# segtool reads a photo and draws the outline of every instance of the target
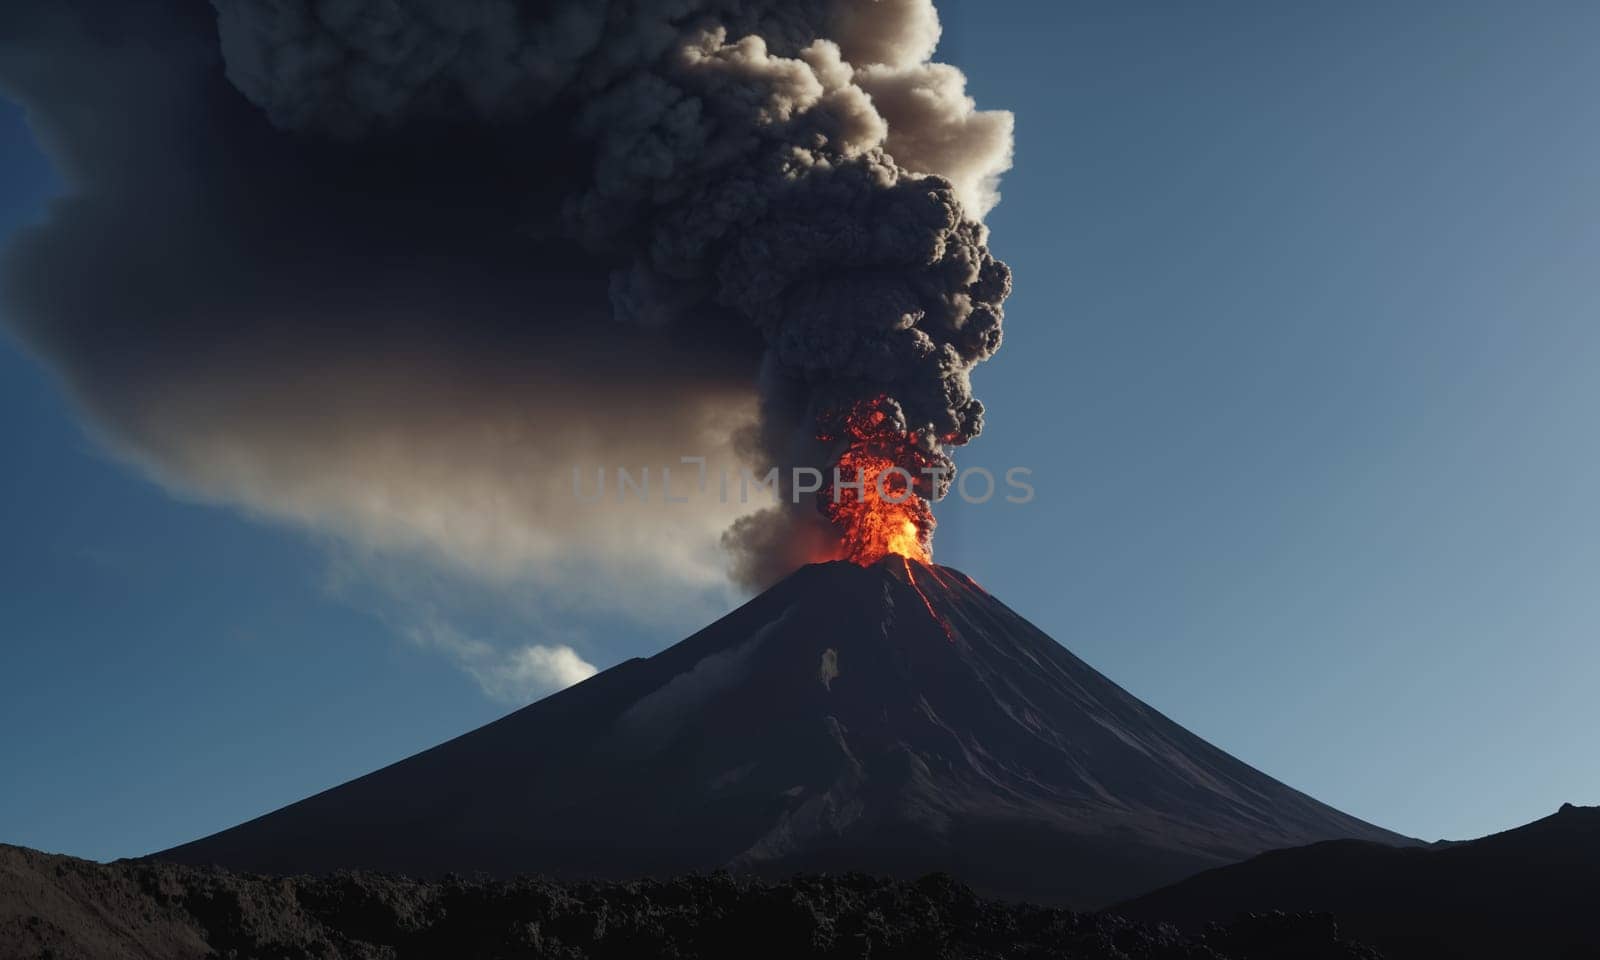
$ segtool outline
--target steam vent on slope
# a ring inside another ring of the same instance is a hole
[[[989,893],[1084,906],[1100,905],[1260,851],[1343,836],[1399,843],[1402,838],[1319,803],[1216,749],[1129,695],[955,570],[890,556],[867,567],[844,561],[809,565],[704,630],[650,658],[634,659],[443,745],[240,826],[156,855],[161,859],[275,873],[371,868],[432,877],[445,872],[625,877],[725,867],[765,874],[848,869],[908,876],[943,869]]]

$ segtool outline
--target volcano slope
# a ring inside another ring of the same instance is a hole
[[[987,894],[1084,907],[1098,906],[1267,850],[1340,837],[1404,844],[1402,838],[1326,806],[1225,754],[1132,697],[954,569],[891,558],[867,568],[839,562],[807,566],[709,627],[650,658],[631,660],[455,740],[237,827],[155,855],[160,860],[277,874],[369,869],[429,877],[451,872],[591,878],[662,876],[721,867],[763,875],[855,870],[905,877],[944,870]]]

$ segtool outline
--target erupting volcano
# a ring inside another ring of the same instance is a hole
[[[846,445],[833,466],[832,483],[819,505],[840,536],[839,557],[867,567],[891,555],[931,564],[933,533],[936,523],[925,494],[949,471],[948,460],[919,446],[917,434],[906,430],[897,406],[885,396],[852,405],[842,413],[826,419],[818,439],[824,442],[842,442]]]
[[[1343,837],[1395,842],[1401,838],[1323,805],[1203,742],[1113,684],[956,570],[889,555],[869,564],[839,561],[809,565],[706,629],[648,659],[633,659],[447,744],[230,830],[157,855],[162,859],[287,874],[365,867],[425,876],[475,872],[628,878],[724,867],[768,875],[820,870],[913,875],[943,869],[989,893],[1085,906],[1105,904],[1268,849]],[[859,537],[860,548],[889,550],[891,537]],[[867,437],[884,423],[868,415]]]

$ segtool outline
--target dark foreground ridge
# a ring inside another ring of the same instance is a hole
[[[432,884],[373,874],[342,874],[320,878],[269,878],[167,864],[124,861],[105,865],[0,844],[0,957],[69,960],[228,958],[361,958],[521,958],[547,960],[797,957],[932,960],[967,958],[1120,960],[1376,960],[1377,954],[1344,940],[1330,917],[1314,915],[1246,918],[1194,934],[1107,917],[985,900],[944,875],[900,883],[859,875],[796,878],[771,884],[721,873],[660,881],[584,884],[525,878],[506,881],[448,879]]]
[[[268,874],[317,874],[357,868],[433,879],[449,872],[507,877],[531,873],[574,879],[622,879],[727,869],[772,878],[853,871],[907,878],[945,871],[987,895],[1095,908],[1264,851],[1342,837],[1404,844],[1407,840],[1320,803],[1207,744],[1126,692],[956,570],[892,559],[868,568],[840,562],[808,566],[695,635],[647,659],[631,660],[446,744],[243,825],[157,855],[158,859]]]
[[[1334,841],[1268,853],[1236,865],[1212,870],[1113,908],[1130,916],[1168,921],[1194,931],[1215,918],[1255,911],[1315,909],[1333,911],[1349,934],[1377,947],[1389,958],[1600,958],[1600,926],[1596,922],[1600,893],[1600,808],[1568,805],[1553,815],[1514,829],[1470,841],[1401,848],[1357,841]]]

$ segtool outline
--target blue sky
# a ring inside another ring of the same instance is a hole
[[[942,57],[964,67],[979,105],[1016,111],[1017,163],[989,220],[995,249],[1016,271],[1004,349],[974,377],[989,411],[985,435],[960,458],[968,465],[1032,467],[1039,498],[1026,506],[942,504],[937,559],[961,568],[1130,691],[1244,760],[1357,816],[1425,838],[1477,836],[1600,797],[1596,570],[1600,570],[1600,452],[1592,425],[1600,408],[1600,290],[1591,263],[1600,230],[1600,66],[1590,49],[1600,11],[1580,3],[1349,5],[1291,11],[1273,4],[945,3]],[[0,840],[100,858],[144,853],[226,826],[431,745],[506,711],[444,657],[398,636],[381,603],[342,588],[337,547],[219,506],[180,501],[98,451],[47,372],[9,343],[0,344],[1,571],[0,716]],[[56,185],[14,106],[0,108],[0,230],[39,216]],[[606,618],[575,625],[574,646],[601,668],[678,640],[701,617],[699,600],[649,626]]]

